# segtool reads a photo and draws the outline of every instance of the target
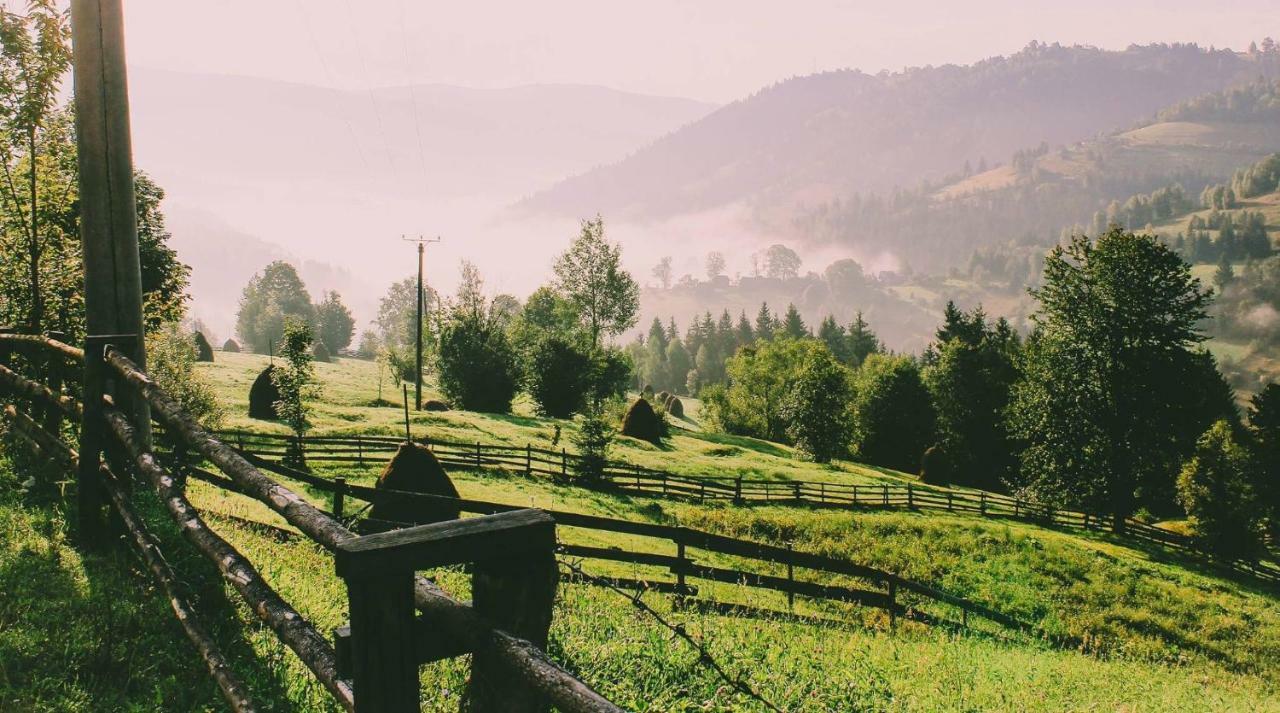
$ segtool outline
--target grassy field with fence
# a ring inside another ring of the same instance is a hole
[[[557,530],[563,561],[599,578],[683,585],[677,571],[696,581],[697,595],[680,608],[668,594],[650,591],[641,601],[703,648],[712,659],[782,710],[1264,710],[1276,708],[1280,681],[1280,606],[1274,588],[1197,564],[1166,548],[1093,530],[1065,529],[959,511],[795,507],[784,502],[743,509],[730,502],[587,489],[551,478],[529,478],[484,465],[452,470],[463,499],[571,513]],[[74,524],[57,486],[25,491],[22,469],[0,462],[0,586],[10,593],[0,613],[0,707],[37,710],[220,709],[221,698],[146,572],[127,550],[85,555],[69,545]],[[548,654],[570,672],[627,710],[764,710],[764,705],[732,689],[708,668],[700,653],[616,591],[565,580],[556,599]],[[221,649],[263,708],[338,709],[335,700],[205,558],[192,549],[149,488],[133,496]],[[258,568],[259,575],[310,624],[325,633],[347,622],[346,592],[330,551],[301,535],[263,502],[193,478],[186,493],[212,529]],[[828,469],[790,460],[786,449],[735,439],[742,465],[752,476],[823,483],[902,484],[913,479],[847,464]],[[333,509],[337,478],[352,486],[342,509],[354,516],[381,463],[347,460],[315,463],[309,475],[272,474],[315,509]],[[396,432],[391,407],[350,404],[365,386],[337,386],[349,373],[322,369],[319,433]],[[510,418],[451,412],[414,426],[433,437],[482,430],[513,445],[555,425],[527,414]],[[465,656],[423,666],[419,680],[423,710],[456,710],[470,668]],[[625,443],[615,456],[652,455],[644,467],[676,469],[688,450],[724,444],[694,432],[678,435],[665,452]],[[931,615],[927,623],[880,608],[830,600],[833,587],[875,592],[891,581],[888,600]],[[241,407],[221,375],[254,373],[264,360],[236,356],[207,369],[233,410]],[[458,600],[470,598],[470,576],[453,566],[431,576]],[[984,610],[1027,626],[1013,627],[962,612]],[[619,519],[635,526],[581,527],[595,518]],[[822,572],[826,560],[850,563],[848,573]],[[228,426],[279,432],[235,416]]]

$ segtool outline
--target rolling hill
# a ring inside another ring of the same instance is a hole
[[[526,200],[518,208],[524,212],[582,214],[598,212],[625,218],[661,219],[733,205],[747,206],[756,221],[776,231],[788,227],[796,207],[815,205],[860,193],[886,194],[896,187],[942,180],[965,165],[1000,159],[1028,146],[1068,144],[1147,118],[1171,104],[1275,71],[1277,58],[1268,54],[1241,55],[1227,50],[1210,51],[1191,45],[1153,45],[1114,51],[1033,43],[1016,55],[989,59],[970,66],[927,67],[873,75],[854,70],[829,72],[786,80],[723,108],[615,164],[572,177]]]

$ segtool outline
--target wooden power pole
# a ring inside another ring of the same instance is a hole
[[[71,16],[80,216],[85,283],[86,332],[85,411],[80,456],[82,485],[96,477],[105,424],[89,415],[101,412],[101,394],[109,390],[102,350],[106,344],[116,344],[144,369],[142,294],[137,229],[121,0],[71,0]],[[150,415],[144,399],[127,399],[126,388],[114,395],[120,405],[133,415],[133,423],[147,446],[150,440]],[[94,488],[82,488],[81,519],[91,530],[82,534],[92,537],[94,512],[101,504]]]
[[[424,314],[424,293],[423,268],[425,247],[426,243],[440,242],[440,238],[426,239],[421,236],[414,238],[402,236],[403,240],[417,243],[417,258],[416,317],[415,330],[416,334],[415,359],[415,410],[421,411],[422,403],[423,347],[422,343],[423,331],[422,327]]]

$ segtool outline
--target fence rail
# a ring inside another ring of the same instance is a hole
[[[597,488],[653,497],[701,502],[728,501],[738,504],[796,504],[821,507],[861,507],[942,511],[986,517],[1015,519],[1044,525],[1100,532],[1111,528],[1110,516],[1061,509],[1003,494],[910,483],[857,484],[816,481],[792,481],[720,476],[686,476],[619,461],[611,461],[595,482],[577,479],[572,482]],[[269,458],[282,458],[293,453],[302,453],[308,461],[362,464],[387,462],[403,440],[390,436],[296,436],[227,430],[219,435],[242,451]],[[573,473],[578,457],[564,450],[557,451],[526,445],[491,444],[416,438],[416,442],[429,447],[443,464],[454,467],[507,470],[531,476],[566,478]],[[1123,534],[1143,543],[1169,548],[1180,552],[1203,555],[1192,538],[1127,517]],[[1274,583],[1280,582],[1280,567],[1273,562],[1240,560],[1218,565]]]

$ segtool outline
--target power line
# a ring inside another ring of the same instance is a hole
[[[411,70],[413,65],[410,59],[407,37],[405,29],[405,17],[404,0],[400,0],[399,4],[400,14],[400,31],[401,43],[405,64],[405,74],[411,98],[412,119],[417,141],[419,160],[425,189],[428,177],[421,131],[416,86]]]
[[[356,30],[357,24],[351,6],[350,0],[346,0],[345,4],[352,36],[352,42],[361,65],[362,72],[365,80],[366,94],[372,106],[379,133],[389,167],[394,171],[394,165],[392,161],[392,153],[385,129],[382,116],[374,91],[366,59],[362,49],[360,38]]]
[[[557,561],[580,577],[596,585],[607,589],[629,600],[635,607],[649,616],[682,639],[699,653],[699,662],[714,672],[721,679],[740,693],[757,701],[768,709],[777,713],[784,713],[781,709],[753,689],[741,676],[733,677],[718,663],[709,650],[690,635],[683,625],[669,623],[664,617],[642,600],[643,590],[639,589],[633,594],[626,592],[607,579],[586,573],[579,565],[561,558]]]

